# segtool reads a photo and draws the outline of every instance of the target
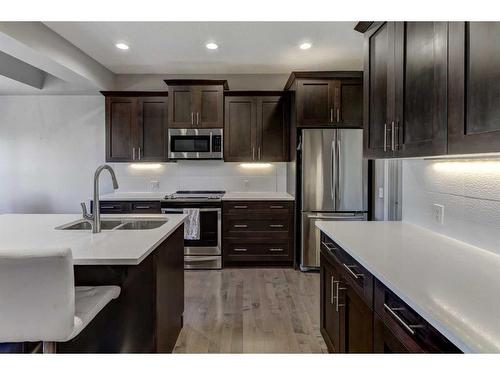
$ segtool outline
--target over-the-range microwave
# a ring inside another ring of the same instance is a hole
[[[223,159],[223,129],[168,129],[168,154],[170,159]]]

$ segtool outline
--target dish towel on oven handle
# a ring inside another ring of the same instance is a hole
[[[200,240],[200,210],[196,208],[189,208],[187,209],[183,209],[183,213],[188,215],[185,221],[184,236],[184,240]]]

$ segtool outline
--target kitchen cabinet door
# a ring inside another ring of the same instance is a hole
[[[256,141],[257,133],[257,115],[255,98],[250,96],[225,97],[225,115],[224,138],[224,160],[236,162],[239,161],[255,161],[257,157]]]
[[[395,26],[395,55],[396,89],[395,101],[396,109],[396,116],[390,120],[391,139],[389,143],[394,147],[394,156],[403,157],[442,155],[447,153],[447,74],[448,56],[447,51],[448,29],[447,22],[397,22]]]
[[[258,143],[257,148],[257,157],[258,161],[273,162],[289,161],[289,128],[287,118],[288,114],[286,102],[285,98],[281,96],[265,96],[256,98],[257,118],[257,139]]]
[[[341,303],[343,311],[340,315],[340,324],[344,329],[344,345],[346,353],[369,353],[373,352],[373,312],[365,302],[348,283],[342,282],[340,284],[341,291],[339,295],[339,299]]]
[[[333,81],[333,92],[334,124],[338,126],[361,127],[363,126],[363,83],[361,79],[346,79],[342,80],[337,80]]]
[[[167,157],[166,144],[168,101],[167,97],[143,97],[138,99],[138,125],[137,129],[138,137],[138,147],[137,156],[140,161],[164,161]]]
[[[498,41],[500,37],[500,22],[449,22],[449,84],[448,103],[449,107],[448,118],[448,154],[499,152],[500,148],[500,87],[500,45]]]
[[[223,108],[224,101],[223,96],[223,87],[216,85],[210,85],[206,86],[198,86],[194,87],[194,111],[195,115],[194,127],[209,128],[223,128],[224,123]]]
[[[338,286],[340,279],[340,274],[336,267],[321,253],[320,261],[320,330],[329,351],[335,353],[343,353],[345,349],[344,347],[343,328],[341,325],[341,313],[343,313],[339,301],[337,300]]]
[[[136,142],[137,110],[137,99],[132,97],[106,97],[105,109],[106,117],[106,161],[111,162],[121,162],[134,160],[136,150],[135,146]]]
[[[406,354],[411,352],[404,344],[383,322],[375,313],[374,316],[374,353],[393,354]]]
[[[393,156],[389,141],[391,137],[391,132],[390,122],[394,116],[395,85],[394,76],[394,32],[395,26],[393,22],[378,22],[373,25],[370,30],[365,33],[364,58],[364,150],[364,156],[368,158],[384,158]]]
[[[194,105],[195,90],[190,86],[182,85],[180,86],[169,86],[168,115],[168,127],[173,128],[188,128],[195,127],[195,103]]]
[[[322,126],[333,123],[334,119],[333,108],[333,84],[331,80],[327,79],[309,79],[305,80],[299,80],[297,86],[296,102],[297,110],[297,118],[299,126]]]

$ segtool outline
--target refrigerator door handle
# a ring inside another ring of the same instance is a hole
[[[340,205],[341,195],[340,188],[341,190],[340,181],[340,168],[341,164],[340,162],[341,148],[341,144],[340,133],[337,133],[336,140],[337,145],[336,152],[336,183],[335,188],[336,186],[335,195],[335,206],[338,211]]]
[[[330,186],[331,192],[330,190],[332,201],[335,202],[335,197],[334,190],[335,192],[334,185],[334,177],[336,173],[335,168],[335,138],[331,143],[331,156],[332,170],[330,176]]]

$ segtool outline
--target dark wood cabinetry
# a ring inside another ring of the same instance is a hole
[[[223,258],[224,266],[273,265],[291,266],[293,262],[293,202],[285,201],[225,201],[223,205]]]
[[[100,201],[100,210],[101,214],[157,214],[161,213],[161,205],[160,201]],[[91,200],[91,211],[93,206],[93,202]]]
[[[166,161],[166,137],[168,100],[166,93],[122,92],[102,92],[106,97],[105,113],[106,129],[106,161],[111,162]]]
[[[363,89],[362,72],[354,71],[350,72],[293,72],[284,88],[295,93],[295,103],[296,119],[297,127],[322,127],[326,126],[353,127],[362,127]]]
[[[454,154],[500,152],[500,108],[498,104],[500,100],[500,46],[498,42],[500,35],[500,22],[449,22],[449,86],[448,103],[449,107],[448,152]]]
[[[446,22],[380,22],[374,24],[365,35],[365,115],[365,156],[373,158],[382,157],[407,157],[423,155],[427,156],[445,154],[447,150],[447,40],[448,27]]]
[[[169,98],[170,96],[168,126],[171,128],[222,128],[224,120],[224,110],[223,106],[224,102],[224,90],[228,88],[227,81],[223,80],[177,80],[165,80],[168,86]]]
[[[321,307],[320,330],[330,352],[343,353],[456,353],[461,352],[455,346],[383,284],[344,250],[322,233],[321,238],[320,271],[320,299]]]
[[[255,95],[247,95],[242,92],[225,96],[224,161],[257,161],[276,162],[289,160],[289,136],[288,103],[286,96],[274,93]]]

